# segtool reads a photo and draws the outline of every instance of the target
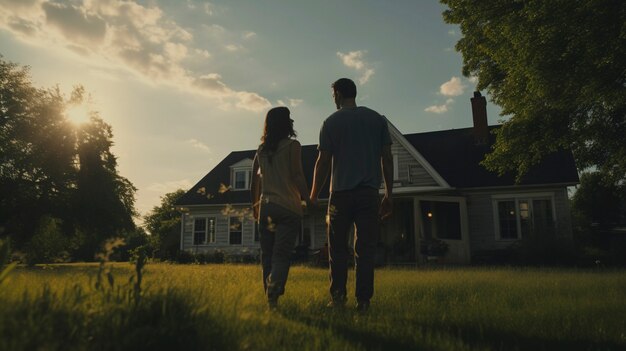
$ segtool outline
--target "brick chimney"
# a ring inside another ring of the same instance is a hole
[[[489,139],[489,134],[487,120],[486,102],[486,98],[482,96],[479,91],[474,91],[474,97],[469,100],[471,100],[473,120],[473,132],[476,144],[486,144]]]

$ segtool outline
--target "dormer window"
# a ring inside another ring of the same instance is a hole
[[[236,190],[245,190],[249,189],[249,183],[251,170],[235,170],[234,172],[234,176],[233,189]]]
[[[231,186],[233,190],[249,190],[251,181],[252,165],[253,161],[250,159],[244,159],[230,166],[231,170]]]

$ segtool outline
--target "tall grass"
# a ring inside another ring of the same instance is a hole
[[[569,270],[482,268],[414,270],[382,269],[376,272],[375,296],[369,313],[361,314],[351,310],[327,310],[327,270],[293,266],[278,312],[268,313],[262,290],[260,267],[249,265],[189,265],[148,264],[143,272],[139,302],[135,300],[136,267],[128,264],[108,264],[114,281],[111,285],[106,278],[97,290],[98,264],[40,266],[33,268],[17,267],[0,291],[0,350],[160,349],[319,350],[405,349],[450,350],[617,350],[626,348],[626,276],[623,271],[602,272]],[[354,278],[351,271],[349,289],[353,288]]]

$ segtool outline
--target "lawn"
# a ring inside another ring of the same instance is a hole
[[[350,308],[338,311],[325,309],[328,297],[327,270],[300,266],[292,267],[285,294],[277,311],[268,312],[263,298],[260,267],[255,265],[187,265],[149,264],[145,267],[139,295],[135,289],[136,275],[133,265],[126,263],[108,263],[98,280],[99,264],[77,264],[18,267],[0,287],[0,350],[107,350],[111,349],[188,350],[198,349],[253,350],[545,350],[626,350],[626,275],[624,270],[604,271],[516,268],[479,268],[379,269],[376,273],[375,295],[369,312],[361,315]],[[354,277],[351,271],[349,293],[353,293]]]

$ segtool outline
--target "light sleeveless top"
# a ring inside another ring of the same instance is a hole
[[[268,153],[261,148],[256,152],[260,170],[262,191],[261,194],[261,206],[265,203],[272,203],[280,206],[288,210],[301,217],[303,215],[300,192],[294,181],[294,175],[291,168],[291,158],[290,145],[296,141],[292,139],[283,139],[278,144],[276,151],[271,153],[271,163]]]

